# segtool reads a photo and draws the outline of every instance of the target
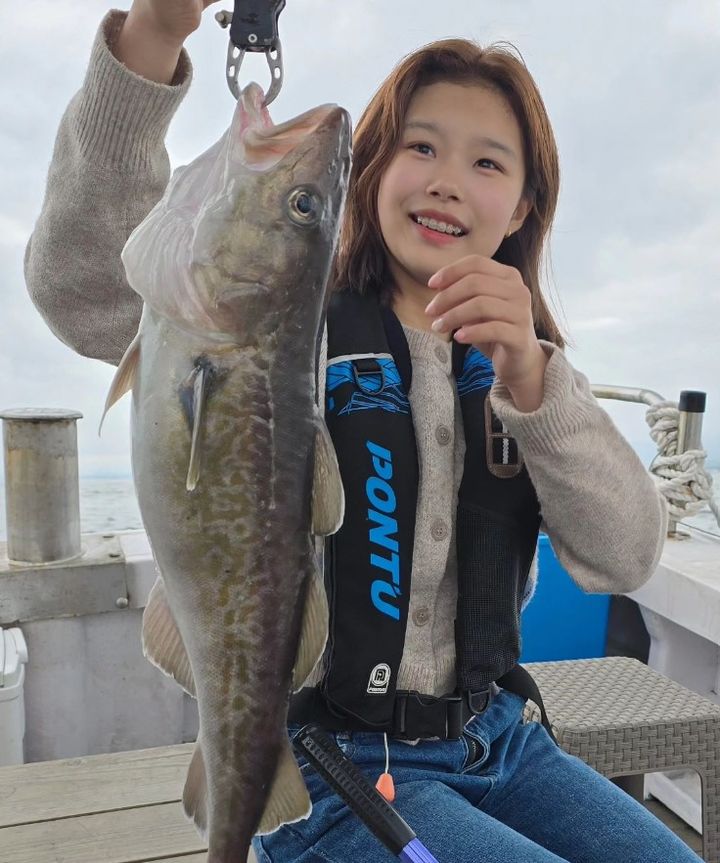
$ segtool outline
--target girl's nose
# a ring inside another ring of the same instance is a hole
[[[440,198],[442,200],[447,200],[451,199],[460,201],[461,197],[459,188],[457,184],[449,178],[437,178],[429,183],[426,190],[429,195]]]

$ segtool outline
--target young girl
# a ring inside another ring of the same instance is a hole
[[[641,462],[594,399],[586,377],[572,368],[561,350],[565,343],[540,294],[539,264],[556,206],[559,182],[557,149],[543,103],[527,68],[509,52],[456,39],[432,44],[405,59],[380,88],[358,124],[354,140],[354,165],[320,360],[319,382],[349,504],[343,526],[326,547],[326,583],[333,596],[330,648],[290,707],[289,733],[308,720],[325,725],[349,757],[375,780],[389,764],[396,788],[395,806],[441,863],[678,863],[700,859],[638,803],[557,745],[541,724],[521,722],[528,682],[517,669],[520,612],[535,589],[537,531],[545,529],[560,560],[580,586],[590,592],[629,593],[651,576],[662,552],[667,522],[666,506]],[[161,196],[170,172],[163,141],[170,120],[189,87],[192,66],[182,46],[208,1],[136,0],[129,14],[113,11],[101,23],[85,82],[63,117],[49,174],[46,199],[25,259],[29,292],[55,333],[78,352],[116,364],[137,330],[141,301],[124,279],[119,253],[128,235]],[[253,842],[259,861],[387,861],[393,858],[301,759],[313,806],[312,815]]]

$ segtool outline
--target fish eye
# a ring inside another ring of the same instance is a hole
[[[291,219],[296,223],[300,225],[307,226],[316,224],[320,218],[322,207],[319,197],[313,190],[301,187],[296,189],[291,192],[288,198],[288,212]]]

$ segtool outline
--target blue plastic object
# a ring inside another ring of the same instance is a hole
[[[605,653],[610,598],[609,594],[587,594],[577,587],[556,557],[548,537],[542,532],[539,538],[539,551],[538,562],[539,578],[535,595],[522,615],[521,627],[522,643],[521,662],[529,662],[602,657]]]
[[[439,863],[426,847],[416,838],[406,845],[399,855],[399,859],[408,863]]]

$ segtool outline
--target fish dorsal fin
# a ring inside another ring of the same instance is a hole
[[[196,743],[187,773],[182,799],[183,809],[187,817],[193,821],[203,841],[208,842],[207,776],[202,748],[199,738]]]
[[[323,652],[327,640],[329,615],[327,597],[323,581],[319,573],[311,573],[304,607],[301,634],[299,640],[292,685],[293,691],[298,691],[309,676]]]
[[[180,633],[168,602],[165,584],[159,575],[150,593],[143,616],[142,627],[142,639],[143,653],[149,661],[178,682],[187,693],[196,698],[195,684],[188,656]]]
[[[209,383],[209,375],[205,367],[199,366],[194,370],[192,416],[193,420],[190,457],[186,482],[186,489],[191,492],[196,488],[200,474],[202,447],[202,427],[206,397],[206,388]]]
[[[312,493],[312,531],[317,535],[327,535],[335,533],[341,526],[344,516],[345,503],[343,486],[334,446],[324,420],[317,409],[315,415],[315,446],[314,477]]]
[[[123,356],[117,369],[107,396],[97,435],[100,436],[105,416],[111,407],[127,392],[132,389],[137,372],[140,356],[140,338],[138,332]]]
[[[307,817],[313,809],[304,780],[294,756],[289,740],[286,736],[281,745],[277,768],[263,814],[256,832],[261,835],[273,832],[284,824],[292,823]]]

